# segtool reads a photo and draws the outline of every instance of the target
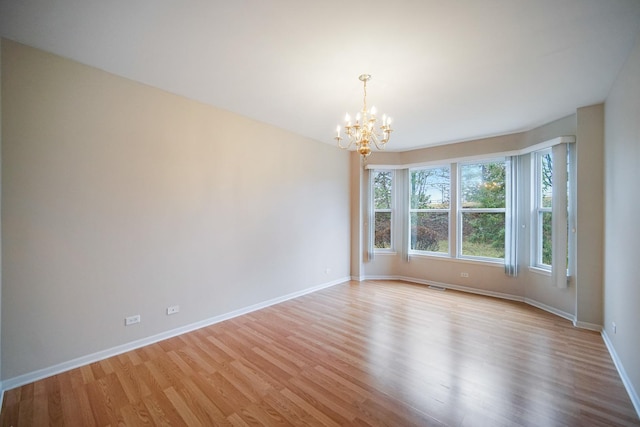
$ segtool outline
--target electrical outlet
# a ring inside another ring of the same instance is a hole
[[[171,306],[167,308],[167,315],[170,315],[175,314],[179,312],[179,305],[174,305],[176,306]]]
[[[125,326],[129,326],[141,322],[141,316],[139,315],[133,315],[135,316],[130,316],[125,318]]]
[[[617,333],[617,326],[615,322],[612,322],[612,327],[614,335],[615,334]]]
[[[469,277],[469,273],[465,272],[461,272],[460,275],[462,277],[467,278]]]

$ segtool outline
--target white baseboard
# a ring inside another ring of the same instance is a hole
[[[602,328],[601,335],[610,354],[613,360],[615,366],[621,378],[623,383],[635,409],[638,416],[640,419],[640,398],[633,385],[625,370],[623,365],[616,352],[612,342],[610,340],[606,332],[607,331]]]
[[[509,294],[491,291],[469,287],[439,282],[431,280],[417,279],[417,278],[402,276],[388,276],[366,276],[363,280],[399,280],[418,284],[431,285],[464,292],[510,300],[524,302],[524,297]]]
[[[366,276],[363,280],[400,280],[418,284],[431,285],[464,292],[487,296],[514,301],[522,302],[571,321],[578,328],[588,329],[597,331],[601,331],[601,326],[582,322],[575,322],[575,316],[571,314],[539,302],[535,300],[521,296],[498,292],[445,283],[429,280],[420,279],[403,276]]]
[[[457,285],[439,282],[430,280],[422,281],[416,283],[419,283],[429,285],[434,285],[436,286],[459,291],[469,293],[480,295],[493,297],[502,299],[522,302],[523,298],[519,296],[503,293],[492,291]],[[409,280],[407,277],[402,280]]]
[[[530,305],[558,316],[566,319],[572,322],[574,326],[579,327],[575,319],[575,316],[571,314],[550,306],[529,298],[525,298],[524,302]],[[589,329],[588,327],[583,329]]]
[[[578,328],[590,330],[598,332],[601,332],[603,329],[602,325],[595,324],[587,322],[585,322],[574,320],[574,326]]]
[[[259,303],[174,329],[108,349],[84,356],[52,366],[4,380],[0,384],[0,405],[5,390],[11,389],[89,364],[164,340],[252,312],[311,293],[349,281],[351,277],[345,277],[339,279]]]

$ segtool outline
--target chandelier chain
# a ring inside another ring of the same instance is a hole
[[[367,80],[369,79],[364,79],[363,81],[364,85],[363,90],[364,94],[363,99],[363,113],[365,113],[367,109],[366,99],[367,95]]]

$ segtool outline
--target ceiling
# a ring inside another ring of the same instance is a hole
[[[394,1],[294,0],[106,0],[0,0],[0,35],[131,79],[284,128],[316,140],[333,144],[334,129],[348,111],[352,116],[362,107],[362,84],[357,77],[364,72],[374,76],[368,84],[368,102],[393,117],[395,130],[387,149],[397,151],[526,130],[573,113],[576,108],[604,101],[640,30],[640,0],[398,0]]]

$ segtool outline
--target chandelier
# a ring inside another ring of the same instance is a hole
[[[363,82],[364,88],[363,108],[355,117],[355,124],[352,123],[348,112],[345,117],[345,133],[349,143],[342,145],[341,126],[337,126],[335,139],[339,148],[343,149],[347,149],[354,145],[357,151],[365,158],[371,153],[371,142],[379,150],[383,150],[390,137],[391,130],[391,118],[383,114],[381,126],[378,124],[378,120],[376,116],[376,109],[374,105],[368,111],[366,99],[367,94],[366,89],[367,81],[371,80],[371,75],[367,74],[363,74],[359,76],[359,80]]]

